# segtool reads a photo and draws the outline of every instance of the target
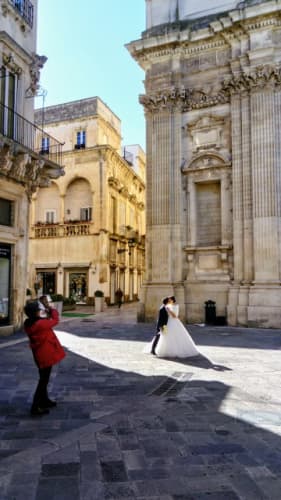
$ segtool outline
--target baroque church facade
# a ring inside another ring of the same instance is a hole
[[[211,2],[186,0],[146,0],[146,29],[139,40],[130,42],[127,47],[131,55],[145,71],[145,93],[139,97],[145,111],[147,132],[146,239],[146,279],[143,285],[139,311],[139,320],[152,321],[163,296],[170,294],[176,295],[183,319],[189,322],[203,322],[205,318],[205,301],[215,301],[217,315],[226,317],[228,324],[255,327],[281,327],[281,95],[281,0],[216,1],[216,7],[207,10]]]

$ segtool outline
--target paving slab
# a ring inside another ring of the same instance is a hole
[[[123,499],[154,500],[281,500],[281,409],[280,364],[281,330],[274,330],[188,325],[188,329],[200,350],[202,356],[185,359],[160,359],[142,351],[152,337],[156,325],[136,323],[136,304],[128,304],[120,309],[113,307],[95,315],[91,309],[82,309],[91,316],[63,318],[55,331],[68,352],[66,359],[52,370],[49,392],[59,403],[48,415],[38,418],[30,417],[29,410],[37,379],[37,372],[24,332],[0,339],[0,500],[119,500]]]

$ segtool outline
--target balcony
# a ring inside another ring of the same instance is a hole
[[[31,0],[10,0],[10,2],[17,11],[28,25],[32,28],[33,26],[34,13],[34,9],[33,4],[29,1]]]
[[[38,239],[45,238],[56,238],[82,236],[87,236],[92,234],[91,229],[92,223],[84,222],[78,223],[67,223],[63,224],[57,223],[50,224],[46,223],[37,223],[32,229],[31,237]]]
[[[62,166],[62,143],[61,143],[51,136],[47,134],[40,128],[24,118],[12,109],[0,103],[0,134],[5,137],[25,148],[24,152],[35,153],[40,157],[44,158],[45,163],[50,163],[50,166]],[[41,147],[37,147],[38,144],[42,145],[42,139],[48,139],[49,148],[43,151]]]

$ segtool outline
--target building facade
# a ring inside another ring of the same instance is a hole
[[[145,94],[139,98],[145,109],[147,132],[147,192],[146,275],[141,302],[140,315],[143,319],[153,319],[162,296],[173,293],[177,296],[184,319],[190,322],[205,322],[205,301],[216,301],[217,315],[227,317],[228,324],[264,327],[281,327],[281,199],[281,152],[280,148],[281,126],[281,49],[280,0],[216,1],[216,6],[206,11],[211,2],[186,0],[146,0],[147,26],[140,39],[132,42],[126,47],[145,72]]]
[[[144,252],[145,218],[144,212],[145,192],[145,156],[139,145],[128,146],[121,150],[121,124],[119,119],[100,98],[95,97],[50,107],[36,111],[36,120],[40,123],[44,120],[44,128],[50,135],[54,134],[64,143],[63,150],[64,177],[53,181],[50,189],[40,188],[33,196],[31,209],[30,258],[30,287],[36,288],[36,293],[58,293],[84,303],[90,303],[96,290],[102,291],[108,304],[115,304],[115,293],[118,287],[122,289],[125,301],[137,300],[143,278],[145,257]],[[47,138],[42,137],[39,146],[44,151],[48,152],[49,146]]]
[[[64,173],[61,167],[61,144],[50,136],[48,140],[51,146],[51,154],[43,156],[36,147],[35,137],[44,134],[34,123],[34,97],[38,91],[40,71],[47,59],[36,54],[37,0],[2,0],[0,4],[0,336],[12,333],[22,325],[24,304],[26,299],[28,260],[29,203],[33,192],[40,186],[47,186],[52,178],[56,178]]]

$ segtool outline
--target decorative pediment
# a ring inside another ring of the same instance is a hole
[[[222,141],[223,131],[225,127],[225,120],[224,118],[211,115],[205,115],[194,122],[189,124],[185,127],[191,138],[192,144],[192,151],[195,153],[203,150],[210,149],[220,149],[222,146]]]
[[[182,173],[184,173],[192,170],[219,167],[224,167],[229,165],[229,162],[227,161],[220,155],[219,154],[210,152],[210,153],[205,154],[207,153],[197,155],[193,157],[189,164],[182,168]]]

